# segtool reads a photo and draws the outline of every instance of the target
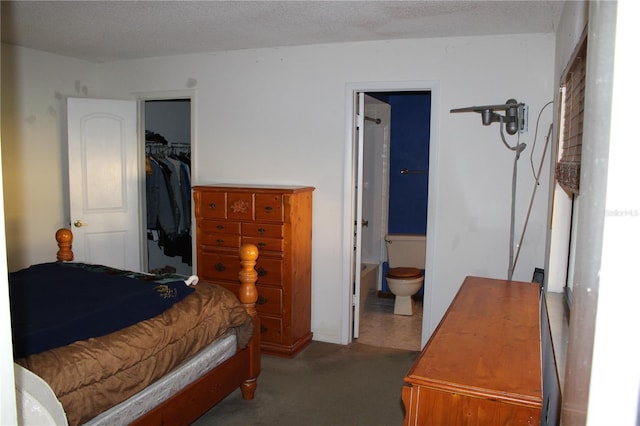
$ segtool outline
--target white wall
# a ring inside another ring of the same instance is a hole
[[[37,262],[53,261],[57,250],[54,235],[58,228],[70,225],[65,222],[68,210],[66,136],[66,96],[95,96],[98,91],[97,66],[88,62],[46,53],[30,49],[18,48],[2,44],[1,50],[2,58],[2,158],[4,182],[5,218],[8,252],[8,269],[13,271]]]
[[[22,91],[17,99],[45,112],[56,92],[74,96],[73,81],[78,80],[79,87],[90,86],[89,95],[110,98],[131,98],[142,93],[193,90],[195,103],[193,160],[194,183],[227,182],[301,184],[314,186],[312,326],[316,339],[336,343],[345,342],[343,306],[348,293],[343,265],[348,265],[351,248],[344,245],[343,233],[350,232],[350,223],[344,223],[345,143],[347,85],[360,82],[438,81],[439,85],[438,121],[431,124],[437,127],[438,175],[430,177],[441,185],[436,197],[429,200],[437,221],[436,240],[429,267],[433,269],[432,306],[428,313],[429,328],[433,330],[466,275],[506,278],[507,270],[513,155],[500,142],[497,124],[483,128],[479,114],[448,114],[449,109],[472,105],[502,103],[511,97],[530,105],[529,131],[521,140],[529,145],[519,162],[516,231],[520,233],[533,186],[529,155],[533,146],[534,125],[540,108],[553,97],[554,35],[522,35],[372,42],[251,50],[126,61],[98,65],[100,89],[96,94],[93,81],[87,83],[92,66],[76,60],[19,49],[18,66],[46,68],[52,79],[39,79],[34,70],[15,76],[13,84]],[[25,181],[24,192],[36,191],[47,173],[46,193],[52,208],[30,208],[20,194],[5,194],[6,205],[15,197],[23,208],[11,220],[23,229],[35,222],[41,224],[27,235],[8,236],[8,242],[21,244],[20,249],[8,255],[15,265],[50,260],[51,236],[66,218],[61,201],[68,196],[61,180],[67,169],[61,162],[59,135],[63,132],[64,122],[60,116],[42,129],[45,134],[36,138],[17,137],[25,158],[43,149],[50,158],[32,177],[33,170],[24,163],[16,174]],[[514,279],[530,281],[534,267],[543,267],[544,259],[547,195],[544,182],[538,192]],[[29,116],[29,109],[18,109],[14,122],[23,124]],[[533,160],[537,167],[544,140],[539,135]],[[540,135],[545,135],[551,114],[542,117]]]
[[[596,426],[603,424],[640,425],[640,340],[634,337],[629,338],[626,332],[627,324],[640,324],[640,311],[637,306],[640,299],[640,288],[637,284],[637,242],[640,238],[640,194],[637,190],[640,174],[636,161],[640,156],[640,146],[629,143],[629,136],[637,133],[635,107],[640,89],[638,78],[640,67],[637,60],[637,42],[640,38],[640,30],[636,20],[640,13],[640,3],[632,1],[622,1],[617,3],[617,12],[610,3],[603,2],[596,7],[589,18],[599,21],[593,33],[610,41],[601,48],[612,56],[599,55],[600,61],[613,59],[611,79],[611,125],[607,147],[608,165],[606,176],[606,202],[603,233],[601,273],[597,299],[597,312],[591,312],[595,317],[594,344],[588,405],[587,424]],[[600,167],[600,162],[596,160],[596,167]]]
[[[17,411],[15,401],[15,382],[14,378],[12,340],[10,309],[7,274],[7,267],[5,262],[0,262],[0,308],[0,425],[12,425],[17,423]],[[0,258],[6,258],[6,248],[5,231],[2,227],[0,230]],[[0,204],[0,218],[4,218],[4,207]],[[0,202],[3,202],[3,196],[0,192]],[[2,166],[0,163],[0,172],[2,172]],[[0,183],[2,179],[0,176]]]
[[[531,151],[536,116],[541,107],[553,97],[554,36],[550,35],[522,35],[514,36],[371,42],[236,51],[217,54],[180,56],[111,63],[100,68],[104,93],[112,97],[130,97],[134,93],[193,88],[195,92],[194,167],[196,183],[227,182],[304,184],[315,186],[314,203],[312,326],[316,339],[342,343],[343,303],[347,295],[342,266],[349,258],[351,248],[342,246],[343,234],[351,228],[343,222],[344,200],[345,105],[346,85],[356,82],[439,80],[442,103],[432,106],[440,110],[439,137],[439,175],[431,177],[443,185],[438,198],[429,201],[437,211],[437,245],[430,262],[434,272],[431,328],[435,327],[466,274],[506,278],[507,269],[513,154],[501,144],[497,125],[482,127],[479,114],[448,114],[448,109],[470,105],[501,103],[512,97],[530,105],[530,131],[522,138],[529,146],[519,163],[518,234],[522,226],[533,185],[528,156]],[[546,182],[539,191],[514,279],[530,281],[534,267],[544,267],[545,230],[547,202]],[[541,120],[544,135],[550,120],[550,112]],[[539,139],[535,154],[541,155],[543,141]]]

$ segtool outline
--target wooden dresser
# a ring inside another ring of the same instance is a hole
[[[311,273],[312,197],[313,187],[266,187],[256,186],[212,185],[194,187],[195,215],[196,220],[197,272],[201,280],[219,284],[237,293],[239,268],[238,249],[243,242],[257,245],[260,254],[255,268],[258,273],[257,287],[259,295],[257,309],[261,323],[261,347],[263,352],[292,358],[311,341]]]
[[[540,324],[540,288],[538,284],[473,277],[467,277],[438,327],[405,378],[401,397],[406,409],[405,425],[539,425],[541,420],[542,390]]]

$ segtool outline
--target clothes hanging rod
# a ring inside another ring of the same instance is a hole
[[[375,122],[376,124],[380,124],[381,123],[381,119],[377,118],[373,118],[371,117],[365,116],[365,120]]]
[[[144,142],[146,143],[145,144],[149,145],[153,145],[174,146],[189,146],[192,144],[189,142],[172,142],[164,143],[166,142],[148,140]]]
[[[165,144],[161,142],[152,141],[145,144],[145,152],[148,154],[166,154],[170,153],[175,154],[181,154],[190,153],[191,149],[191,143],[175,143]]]

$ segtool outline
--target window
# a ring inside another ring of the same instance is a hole
[[[576,241],[575,230],[577,226],[580,204],[579,199],[581,164],[583,124],[585,97],[586,63],[587,42],[586,30],[561,79],[559,117],[559,154],[555,169],[556,181],[571,198],[570,226],[568,230],[568,246],[565,288],[566,303],[570,309],[572,302],[572,290],[574,278],[574,272]]]
[[[586,37],[584,37],[572,59],[561,81],[560,128],[559,134],[560,138],[560,150],[555,172],[558,183],[570,196],[579,194],[581,156],[585,90],[586,62]]]

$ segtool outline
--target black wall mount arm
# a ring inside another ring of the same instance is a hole
[[[482,120],[482,124],[486,126],[496,122],[504,122],[507,133],[514,136],[518,131],[525,132],[527,123],[527,106],[523,103],[519,103],[514,99],[510,99],[504,104],[494,105],[474,106],[455,109],[450,109],[450,113],[476,112],[481,114]],[[494,111],[505,111],[503,116]]]

